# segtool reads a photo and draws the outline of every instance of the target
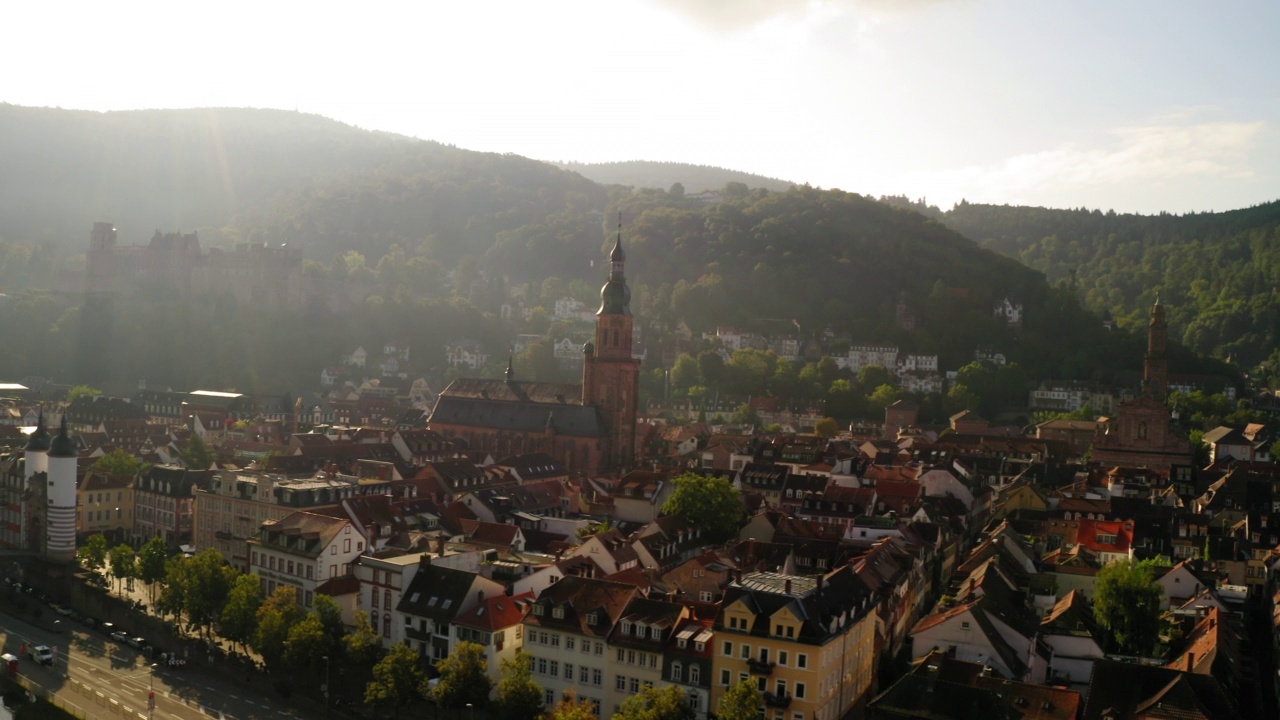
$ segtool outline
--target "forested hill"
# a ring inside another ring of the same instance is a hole
[[[1051,282],[1073,279],[1087,308],[1114,316],[1124,326],[1139,327],[1157,294],[1167,311],[1173,336],[1195,351],[1233,360],[1249,369],[1268,360],[1274,369],[1280,345],[1280,205],[1280,201],[1228,212],[1146,216],[1080,209],[1068,210],[961,203],[941,216],[941,222],[983,245],[1045,273]]]
[[[731,179],[710,196],[698,194],[696,179],[659,189],[601,185],[580,174],[522,157],[471,152],[433,142],[362,130],[321,118],[286,111],[208,110],[97,113],[0,106],[0,290],[16,300],[0,306],[0,332],[11,340],[0,352],[0,375],[16,377],[35,371],[74,376],[66,359],[159,383],[264,389],[309,386],[343,345],[409,337],[418,372],[443,368],[443,342],[469,336],[498,356],[516,333],[566,333],[547,322],[547,308],[566,295],[595,302],[619,211],[634,309],[654,348],[683,321],[695,332],[726,325],[773,334],[796,332],[808,340],[834,330],[857,342],[896,344],[905,352],[937,353],[944,368],[960,367],[981,347],[1003,352],[1035,377],[1111,378],[1118,370],[1140,367],[1141,339],[1103,331],[1097,317],[1083,312],[1068,289],[1051,288],[1040,273],[974,243],[934,219],[855,194],[795,186],[780,193]],[[146,243],[153,231],[199,230],[202,247],[243,242],[286,244],[303,252],[305,274],[360,294],[364,304],[343,315],[315,307],[307,320],[248,306],[245,298],[219,296],[214,304],[159,296],[118,305],[118,323],[107,331],[84,323],[72,297],[25,294],[73,274],[94,220],[115,222],[122,244]],[[994,319],[991,308],[1006,297],[1025,306],[1025,321],[1017,328]],[[518,327],[499,321],[503,304],[543,310]],[[86,336],[105,332],[120,356],[112,364],[97,362],[103,343]],[[252,362],[226,348],[253,346]],[[1178,359],[1174,371],[1193,371]]]
[[[687,193],[695,194],[707,191],[718,191],[731,183],[740,183],[750,188],[762,188],[770,190],[785,191],[795,183],[738,171],[708,166],[663,162],[639,161],[625,161],[604,163],[585,163],[567,162],[555,163],[558,167],[578,173],[592,181],[606,185],[619,185],[638,188],[668,189],[679,183]]]

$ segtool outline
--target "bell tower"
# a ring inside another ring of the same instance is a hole
[[[1144,363],[1143,394],[1147,397],[1165,403],[1168,393],[1167,324],[1164,309],[1157,298],[1151,312],[1148,331],[1148,348]]]
[[[630,310],[630,291],[624,276],[625,255],[621,240],[621,219],[619,219],[617,239],[610,255],[610,274],[601,291],[601,305],[596,314],[595,340],[584,345],[583,405],[596,407],[604,426],[604,440],[603,455],[606,467],[617,469],[629,466],[635,462],[635,440],[640,361],[632,357],[632,338],[633,320]]]

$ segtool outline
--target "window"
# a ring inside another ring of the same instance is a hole
[[[650,654],[648,659],[649,661],[649,668],[653,669],[657,668],[658,655],[654,654]]]
[[[787,694],[787,681],[780,679],[776,681],[776,692],[775,694],[779,697],[785,697]]]
[[[728,686],[731,681],[731,674],[730,670],[726,669],[722,669],[721,673],[720,682],[721,686]]]
[[[629,691],[633,694],[640,692],[640,683],[639,679],[634,677],[629,679]]]
[[[390,638],[391,634],[391,617],[389,613],[384,614],[383,623],[383,637]]]
[[[576,643],[575,638],[571,637],[566,637],[564,643],[565,650],[572,651],[576,649],[575,645]]]
[[[696,664],[692,664],[689,669],[688,677],[689,683],[695,685],[700,684],[700,666]]]
[[[556,660],[549,660],[549,675],[554,676],[559,676],[559,667],[560,663]]]
[[[617,662],[625,662],[625,650],[620,647],[617,651]]]
[[[697,641],[695,644],[695,649],[698,653],[704,651],[705,647],[705,643],[701,641]]]
[[[574,676],[574,668],[573,664],[565,662],[563,666],[563,677],[567,680],[573,681]]]
[[[795,697],[800,700],[805,699],[806,693],[806,687],[804,683],[796,683],[795,690]]]
[[[385,590],[383,596],[383,606],[386,608],[390,608],[392,607],[390,590]]]
[[[344,546],[343,553],[351,553],[351,540],[348,538],[344,540]]]
[[[544,705],[548,706],[552,705],[555,701],[555,695],[553,690],[547,689],[544,692]]]
[[[658,627],[652,627],[650,633],[651,639],[656,640],[662,640],[662,630]]]
[[[554,618],[559,619],[563,619],[564,615],[564,611],[563,607],[557,607],[553,608],[552,614]]]
[[[700,591],[699,596],[700,601],[709,603],[713,601],[713,593],[709,591]]]
[[[802,653],[797,655],[797,667],[801,669],[807,669],[807,655]]]
[[[778,664],[782,666],[788,665],[789,653],[786,651],[779,651],[778,656]]]
[[[618,691],[626,691],[626,678],[620,675],[616,676],[615,689]]]
[[[961,626],[962,630],[969,630],[970,628],[970,622],[968,621],[962,621]]]
[[[603,652],[604,646],[602,642],[596,642],[594,645],[594,654],[598,656],[602,656]]]
[[[537,672],[543,675],[547,674],[547,660],[544,658],[537,658]]]
[[[598,669],[592,669],[592,684],[596,686],[602,685],[602,670]]]
[[[671,665],[671,679],[674,681],[679,682],[683,680],[683,670],[681,662],[673,662]]]
[[[552,647],[560,647],[560,636],[557,634],[552,634],[550,638]]]
[[[628,620],[624,620],[622,623],[622,635],[628,635],[632,634],[632,623]]]
[[[579,682],[585,684],[589,683],[589,668],[586,666],[579,666]]]
[[[748,659],[750,656],[750,646],[746,644],[743,644],[740,649],[740,657],[743,659]]]
[[[379,593],[374,589],[371,594],[371,607],[375,609],[379,607]]]
[[[723,656],[732,656],[733,652],[733,643],[726,641],[723,644]]]

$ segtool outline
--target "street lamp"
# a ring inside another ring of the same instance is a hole
[[[469,720],[474,720],[474,707],[473,703],[467,703],[466,706],[469,712]]]
[[[156,665],[157,664],[153,663],[149,665],[150,674],[149,679],[148,704],[148,717],[153,719],[156,703],[154,689],[154,677]]]
[[[327,655],[322,657],[325,663],[325,678],[323,688],[323,694],[325,707],[324,714],[326,718],[329,716],[329,701],[330,695],[329,691],[330,673],[330,659]]]

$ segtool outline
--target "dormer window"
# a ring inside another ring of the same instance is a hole
[[[532,607],[532,613],[536,616],[542,616],[544,613],[544,606],[540,604],[534,604]]]
[[[564,611],[563,607],[555,607],[552,614],[554,618],[559,619],[564,619]]]
[[[632,622],[624,620],[622,624],[622,635],[630,635],[632,631]]]
[[[661,628],[657,627],[652,627],[650,633],[651,639],[656,640],[662,640],[662,633]]]
[[[594,611],[587,613],[587,621],[588,625],[593,626],[597,624],[598,620],[598,613]]]

